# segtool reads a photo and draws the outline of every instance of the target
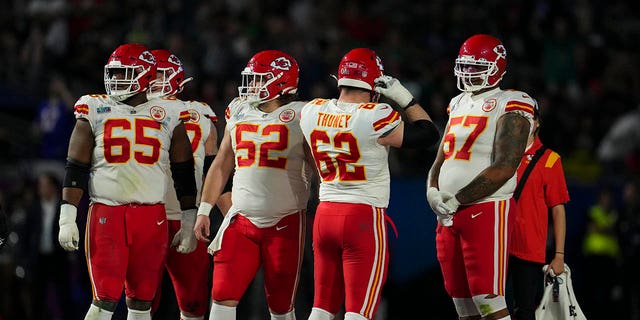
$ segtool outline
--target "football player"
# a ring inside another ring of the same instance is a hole
[[[195,212],[183,213],[181,209],[171,177],[168,175],[165,202],[171,247],[175,247],[185,243],[188,247],[186,251],[195,250],[187,254],[174,250],[167,250],[166,268],[171,278],[181,315],[182,320],[202,319],[208,307],[208,280],[210,261],[205,244],[197,241],[193,232],[196,217]],[[184,125],[190,140],[195,163],[195,176],[199,199],[205,172],[207,171],[217,153],[217,131],[214,124],[218,118],[207,103],[196,101],[183,101],[190,118],[185,121]],[[157,98],[166,101],[172,101],[177,100],[176,96],[192,78],[186,78],[183,66],[178,57],[167,50],[160,49],[151,51],[156,58],[157,66],[156,77],[147,95],[151,99]],[[161,295],[160,287],[154,299],[154,308],[157,308]],[[224,199],[229,202],[230,207],[230,199]]]
[[[181,101],[159,103],[156,99],[148,101],[147,94],[150,84],[156,75],[156,59],[146,47],[136,44],[125,44],[118,47],[110,56],[104,69],[105,94],[94,94],[82,96],[75,105],[76,124],[71,135],[62,194],[59,241],[64,250],[72,251],[78,249],[79,234],[76,222],[77,206],[84,192],[88,190],[90,201],[85,239],[85,250],[93,294],[93,300],[85,319],[111,319],[124,286],[129,319],[150,319],[150,308],[163,270],[168,244],[168,230],[164,202],[167,175],[171,172],[182,211],[192,215],[196,210],[195,202],[196,192],[193,155],[183,120],[190,119]],[[179,251],[187,253],[190,243],[185,240],[177,246]]]
[[[447,109],[449,118],[436,158],[429,172],[427,198],[439,221],[436,236],[437,255],[443,273],[445,289],[452,298],[460,319],[510,319],[504,296],[507,266],[508,243],[515,207],[512,195],[516,185],[516,171],[522,158],[533,121],[534,101],[527,93],[513,90],[502,90],[499,85],[506,71],[507,51],[501,42],[493,36],[478,34],[467,39],[460,48],[454,69],[460,94],[451,99]]]
[[[316,99],[308,103],[302,110],[301,128],[312,152],[321,180],[318,205],[313,226],[314,272],[314,304],[309,320],[332,320],[345,302],[345,319],[373,319],[380,301],[382,288],[386,280],[389,257],[387,242],[386,210],[390,195],[390,179],[388,163],[389,147],[428,147],[438,142],[439,134],[429,116],[408,91],[397,79],[383,75],[383,66],[381,60],[374,51],[366,48],[357,48],[348,52],[342,59],[338,67],[337,83],[340,93],[338,99]],[[377,103],[379,93],[396,102],[406,121],[402,120],[401,114],[387,103]]]
[[[309,165],[305,161],[310,161],[299,124],[301,110],[304,103],[295,101],[298,84],[299,67],[294,57],[277,49],[257,52],[249,61],[242,73],[242,82],[239,88],[239,96],[230,103],[226,111],[227,124],[218,154],[207,174],[203,190],[195,231],[199,240],[209,241],[209,213],[213,204],[217,202],[225,184],[234,168],[232,192],[232,207],[224,217],[221,227],[208,248],[213,255],[214,269],[210,319],[223,320],[236,319],[236,306],[262,264],[267,302],[272,319],[290,320],[295,319],[294,306],[296,291],[299,280],[304,247],[305,221],[305,211],[309,195]]]

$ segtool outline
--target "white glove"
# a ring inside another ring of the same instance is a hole
[[[79,237],[79,231],[75,221],[77,214],[77,209],[74,205],[67,203],[62,204],[60,209],[59,228],[59,233],[58,237],[59,243],[64,250],[69,251],[74,251],[78,249]]]
[[[377,92],[390,99],[394,101],[402,108],[407,108],[409,104],[414,98],[412,94],[401,84],[399,80],[390,76],[381,76],[375,80],[377,86],[373,89]]]
[[[174,236],[172,240],[171,247],[175,247],[177,252],[182,253],[188,253],[192,252],[196,249],[197,245],[197,240],[195,236],[194,229],[196,218],[196,209],[190,209],[183,211],[181,219],[181,226],[177,233]]]
[[[448,199],[444,199],[445,197],[443,196],[443,200],[445,201],[445,205],[448,209],[450,213],[450,214],[454,214],[457,212],[458,208],[460,205],[460,203],[454,195],[453,195]]]
[[[444,201],[449,200],[450,197],[453,197],[453,194],[444,191],[440,191],[434,187],[429,187],[427,190],[427,199],[430,206],[436,215],[438,220],[442,225],[447,227],[452,225],[452,214],[447,206],[446,206]],[[443,196],[447,198],[445,200]]]

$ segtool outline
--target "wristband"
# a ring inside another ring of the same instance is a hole
[[[564,255],[564,252],[560,252],[556,251],[555,253],[557,254],[561,254]]]
[[[213,208],[213,205],[207,202],[201,202],[198,209],[197,214],[199,216],[205,216],[209,217],[210,212]]]

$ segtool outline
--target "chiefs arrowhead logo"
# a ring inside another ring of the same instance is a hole
[[[506,59],[507,55],[507,53],[506,48],[502,45],[496,45],[493,50],[498,56],[498,58]]]
[[[145,50],[139,55],[138,59],[139,59],[148,63],[152,64],[156,64],[155,58],[151,52]]]
[[[283,70],[290,70],[292,66],[292,64],[290,60],[285,57],[279,57],[272,61],[270,65],[273,68]]]
[[[181,61],[173,54],[171,54],[168,58],[168,62],[173,64],[177,66],[181,66]]]

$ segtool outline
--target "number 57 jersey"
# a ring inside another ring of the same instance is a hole
[[[303,107],[301,125],[305,137],[310,146],[319,173],[322,179],[319,194],[320,201],[367,204],[377,207],[388,207],[390,193],[390,178],[388,164],[389,147],[377,143],[378,138],[396,128],[401,122],[400,114],[387,104],[379,103],[346,103],[335,100],[315,99]]]
[[[174,129],[181,121],[190,118],[181,101],[169,101],[154,99],[134,107],[117,102],[104,95],[84,95],[75,104],[75,118],[89,121],[94,138],[94,147],[90,172],[89,195],[92,203],[96,202],[108,205],[119,205],[131,203],[148,204],[163,203],[165,191],[165,181],[169,168],[169,150]]]
[[[239,212],[257,226],[261,228],[273,226],[285,216],[306,208],[309,195],[308,180],[306,176],[305,157],[303,138],[299,125],[300,112],[305,103],[293,102],[282,106],[270,113],[266,113],[236,97],[228,106],[225,115],[235,157],[236,170],[233,178],[232,199],[233,205],[229,212]]]

